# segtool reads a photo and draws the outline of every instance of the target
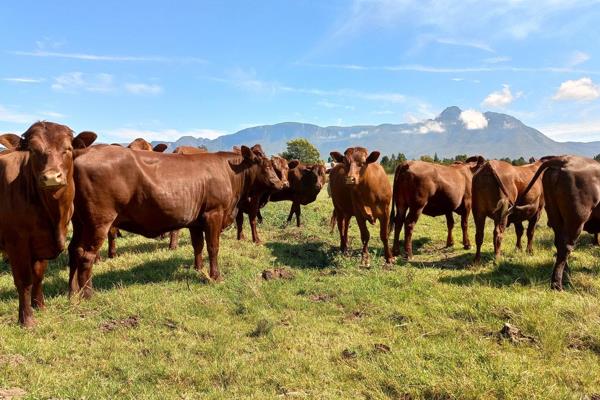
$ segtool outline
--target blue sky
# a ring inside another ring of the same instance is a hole
[[[425,120],[453,104],[467,110],[507,112],[558,140],[600,140],[600,2],[583,0],[427,1],[400,0],[310,1],[306,0],[264,1],[92,1],[21,1],[4,3],[0,18],[0,131],[23,132],[34,120],[45,119],[64,123],[76,130],[95,130],[103,141],[127,141],[139,136],[157,140],[173,140],[182,135],[213,137],[256,125],[290,121],[307,122],[323,126],[390,123]]]

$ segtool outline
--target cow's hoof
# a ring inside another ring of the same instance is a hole
[[[450,248],[454,246],[454,245],[453,241],[452,243],[446,243],[446,247],[445,245],[446,248]]]
[[[471,245],[469,244],[467,244],[463,246],[464,251],[465,250],[469,250],[471,249]]]
[[[36,326],[36,322],[33,316],[28,316],[19,321],[20,324],[23,328],[30,329]]]
[[[563,291],[563,288],[562,283],[558,282],[552,282],[551,285],[551,289],[559,291]]]

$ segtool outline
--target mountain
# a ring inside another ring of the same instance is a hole
[[[234,146],[260,144],[268,154],[282,153],[288,140],[300,137],[306,138],[318,148],[324,159],[333,150],[342,151],[351,146],[362,146],[372,150],[376,149],[385,154],[402,152],[409,158],[416,158],[422,155],[437,153],[439,157],[452,157],[458,154],[481,155],[487,158],[518,157],[540,157],[545,155],[576,154],[587,156],[593,156],[600,153],[600,142],[556,142],[534,128],[527,126],[517,119],[509,115],[491,112],[480,113],[470,110],[464,111],[455,106],[447,108],[436,118],[414,123],[370,125],[364,125],[345,127],[336,126],[322,127],[316,125],[292,122],[252,127],[211,140],[185,136],[169,144],[169,152],[179,145],[206,146],[210,151],[229,150]]]

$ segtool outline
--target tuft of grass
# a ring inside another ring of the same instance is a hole
[[[167,240],[148,239],[128,233],[117,241],[119,256],[94,265],[95,296],[90,300],[70,303],[67,298],[68,261],[65,254],[49,264],[44,286],[48,308],[36,312],[37,328],[25,331],[16,325],[17,299],[9,267],[0,262],[0,391],[19,390],[25,391],[25,398],[145,398],[154,399],[207,398],[247,398],[264,399],[288,397],[330,399],[364,398],[369,399],[582,399],[600,392],[600,248],[592,246],[589,235],[583,234],[570,262],[571,284],[562,294],[549,290],[554,255],[553,238],[544,217],[537,228],[534,256],[515,250],[514,228],[506,229],[502,259],[492,260],[492,224],[488,221],[481,265],[471,264],[474,251],[462,250],[459,225],[454,230],[456,246],[445,250],[446,226],[444,218],[421,217],[414,231],[415,260],[407,262],[399,258],[392,269],[385,269],[377,226],[371,226],[371,269],[360,269],[360,236],[354,219],[351,223],[349,255],[338,253],[339,235],[328,233],[332,204],[324,190],[315,203],[302,208],[303,227],[281,226],[289,211],[290,203],[272,203],[263,209],[264,223],[259,226],[265,245],[257,246],[248,240],[237,242],[233,228],[223,232],[219,261],[225,280],[220,284],[208,284],[191,267],[193,254],[188,233],[182,233],[181,248],[169,252]],[[499,333],[506,322],[536,341],[499,340]],[[293,279],[263,280],[262,271],[281,268],[293,272]],[[469,234],[474,243],[474,228],[471,223]]]

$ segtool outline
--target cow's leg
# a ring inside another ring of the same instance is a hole
[[[533,242],[535,230],[537,223],[538,222],[541,215],[541,209],[540,212],[536,213],[534,217],[533,217],[528,221],[527,234],[527,248],[526,250],[528,254],[532,255],[533,253]]]
[[[406,214],[407,210],[406,208],[402,207],[398,204],[396,204],[397,211],[395,216],[394,227],[393,249],[392,252],[394,256],[400,255],[400,234],[406,218]]]
[[[408,213],[405,223],[405,241],[404,245],[406,258],[409,260],[413,257],[412,240],[413,231],[416,224],[423,210],[424,206],[417,208],[411,208]]]
[[[221,232],[223,219],[222,212],[218,211],[214,211],[205,215],[205,230],[210,266],[210,278],[215,281],[218,282],[222,280],[218,267],[218,257],[220,234]]]
[[[9,259],[13,276],[13,280],[18,293],[19,303],[18,322],[25,327],[32,327],[36,324],[33,315],[33,309],[31,304],[32,298],[32,292],[33,282],[32,273],[33,267],[30,258],[30,252],[27,246],[14,244],[14,246],[8,245],[6,250],[9,255]]]
[[[260,225],[261,224],[263,223],[263,218],[260,210],[259,208],[257,215],[257,221]]]
[[[289,213],[287,219],[285,223],[285,226],[287,226],[292,220],[294,213],[294,202],[292,202]]]
[[[364,218],[360,216],[356,217],[357,222],[360,232],[362,247],[361,263],[363,267],[368,267],[370,263],[370,260],[368,248],[368,243],[370,238],[370,234]]]
[[[555,228],[555,246],[557,251],[557,255],[552,277],[551,288],[557,290],[563,290],[563,273],[565,269],[569,272],[568,265],[568,258],[575,246],[575,242],[581,233],[584,224],[582,224],[574,228],[564,227],[564,231],[559,231]]]
[[[243,229],[244,216],[242,211],[238,210],[236,217],[237,236],[237,240],[244,240]]]
[[[470,207],[469,208],[465,208],[465,210],[460,214],[461,218],[461,226],[463,241],[463,248],[468,251],[471,247],[470,240],[468,234],[468,218],[471,210]]]
[[[33,281],[32,296],[31,303],[34,308],[43,309],[45,306],[42,284],[44,274],[48,264],[48,260],[36,260],[33,264]]]
[[[92,282],[92,269],[96,256],[102,245],[106,237],[112,221],[104,225],[99,224],[94,226],[90,225],[85,227],[81,232],[81,240],[76,241],[72,240],[69,246],[69,262],[71,271],[70,276],[70,289],[69,296],[79,293],[82,298],[86,299],[91,297],[93,293]],[[75,276],[77,279],[77,283],[73,283]]]
[[[258,234],[257,227],[257,216],[259,209],[259,199],[252,202],[250,206],[250,210],[248,214],[249,221],[251,229],[252,241],[256,244],[261,244],[261,240]]]
[[[518,250],[522,250],[522,236],[524,232],[524,229],[522,221],[514,222],[514,223],[516,235],[516,247]]]
[[[301,225],[301,207],[300,203],[295,202],[294,204],[293,202],[293,206],[295,206],[295,211],[296,217],[297,227],[300,227]]]
[[[502,219],[498,221],[494,221],[495,223],[493,234],[494,238],[494,251],[496,260],[500,259],[501,251],[501,247],[503,236],[505,230],[506,224],[506,219]]]
[[[337,220],[337,224],[340,237],[340,251],[345,254],[348,250],[348,236],[347,236],[349,221],[349,217],[343,214],[339,211],[335,211],[335,216]]]
[[[447,231],[447,238],[446,247],[452,247],[454,244],[453,236],[452,233],[454,225],[454,220],[452,211],[448,213],[446,213]]]
[[[178,248],[178,243],[180,232],[180,230],[173,230],[175,231],[171,231],[169,235],[170,240],[169,241],[169,248],[170,250],[174,250]]]
[[[118,234],[118,230],[115,226],[111,226],[108,233],[108,257],[113,259],[116,255],[116,238]]]
[[[594,233],[593,244],[599,246],[600,244],[599,237],[599,233]]]
[[[198,271],[202,270],[203,266],[203,257],[204,237],[204,233],[202,229],[194,227],[195,228],[189,228],[191,239],[192,244],[194,251],[194,269]]]
[[[478,215],[474,213],[474,217],[476,229],[475,242],[476,240],[476,253],[474,259],[475,264],[481,262],[481,247],[483,243],[485,226],[485,219],[486,219],[485,215]]]
[[[383,244],[384,253],[384,257],[387,264],[391,264],[394,262],[394,258],[391,249],[389,245],[389,222],[390,224],[389,218],[390,218],[388,210],[386,210],[383,216],[379,218],[380,228],[380,238]]]

